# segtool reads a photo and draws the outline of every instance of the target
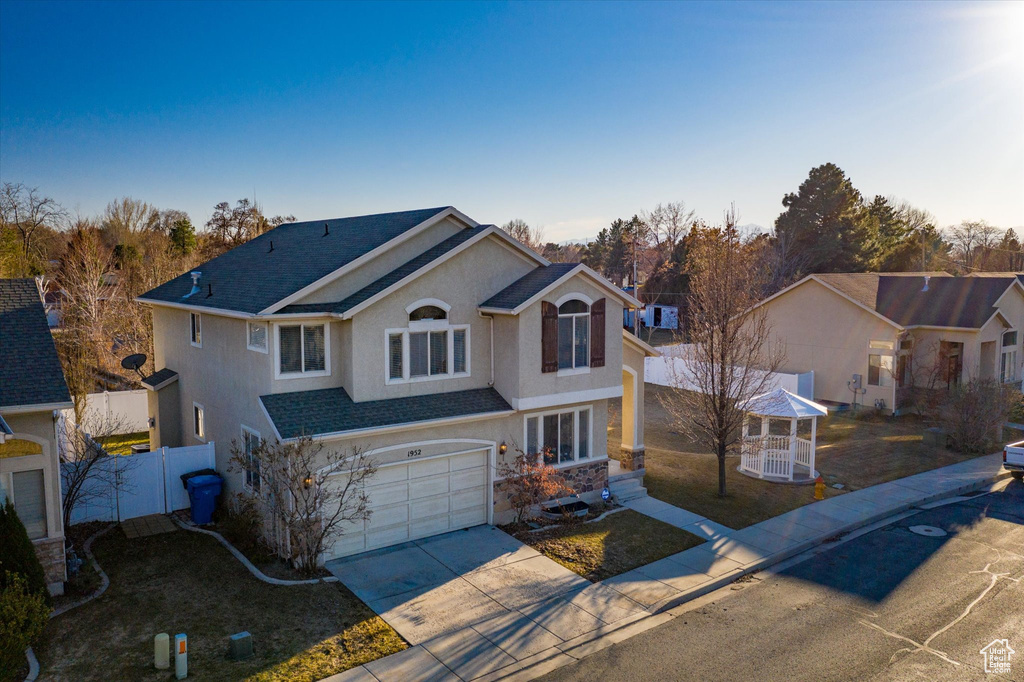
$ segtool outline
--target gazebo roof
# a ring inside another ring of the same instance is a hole
[[[747,401],[743,407],[747,412],[762,416],[785,418],[805,418],[827,416],[828,410],[825,406],[792,393],[782,388],[756,396]]]

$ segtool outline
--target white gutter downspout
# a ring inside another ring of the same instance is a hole
[[[489,387],[493,387],[495,381],[494,358],[494,338],[493,325],[494,319],[493,315],[483,313],[478,310],[478,315],[489,320],[490,362],[490,376]]]

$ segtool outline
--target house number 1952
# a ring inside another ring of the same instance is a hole
[[[412,458],[410,457],[415,457],[420,456],[422,452],[421,449],[416,449],[408,451],[407,457]]]

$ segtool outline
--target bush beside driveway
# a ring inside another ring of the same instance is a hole
[[[44,641],[36,650],[45,680],[168,680],[168,671],[157,671],[152,667],[153,636],[161,632],[189,635],[189,677],[206,680],[317,680],[401,650],[407,646],[398,634],[344,587],[336,583],[304,586],[271,586],[256,579],[212,537],[179,531],[130,540],[118,528],[94,542],[93,553],[112,581],[109,590],[98,599],[51,620],[44,635]],[[226,655],[229,635],[245,630],[252,632],[256,657],[244,662],[229,661]]]

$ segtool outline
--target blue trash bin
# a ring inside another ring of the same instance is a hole
[[[218,475],[200,475],[188,479],[187,486],[191,504],[191,517],[193,522],[198,525],[204,525],[211,522],[217,496],[222,492],[222,478]]]

